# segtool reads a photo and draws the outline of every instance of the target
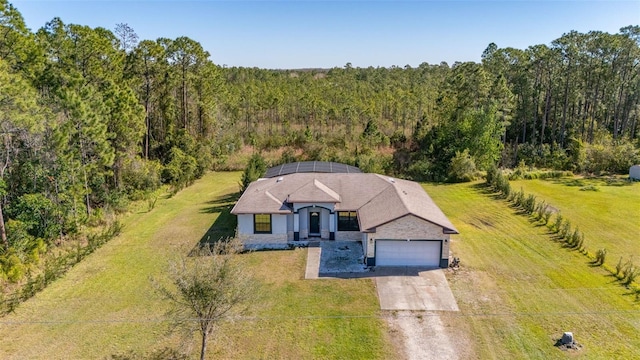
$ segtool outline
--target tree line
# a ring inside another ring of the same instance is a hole
[[[640,26],[624,27],[618,34],[569,32],[548,45],[536,45],[523,50],[488,45],[480,62],[422,64],[418,67],[358,68],[348,64],[336,68],[284,70],[218,66],[211,61],[209,53],[196,41],[187,37],[140,40],[130,25],[118,24],[112,29],[65,23],[56,17],[34,32],[27,28],[19,11],[6,0],[0,0],[0,239],[0,260],[2,277],[16,282],[47,250],[81,233],[86,226],[104,222],[107,215],[124,209],[128,201],[144,198],[165,183],[177,190],[191,183],[209,169],[229,169],[228,158],[246,146],[259,151],[279,149],[282,157],[270,161],[329,160],[353,164],[367,171],[387,172],[416,179],[445,180],[452,172],[451,165],[482,170],[496,163],[509,167],[524,161],[529,165],[583,171],[619,171],[638,158],[638,125],[640,89]]]

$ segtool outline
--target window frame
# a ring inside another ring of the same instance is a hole
[[[254,226],[254,234],[271,234],[272,232],[272,214],[254,214],[253,224]],[[257,229],[261,226],[259,225],[268,225],[268,230],[259,230]],[[258,221],[258,217],[267,217],[268,215],[268,222],[266,221]]]
[[[337,211],[337,231],[360,231],[358,220],[358,215],[356,211]],[[345,214],[347,215],[340,215]]]

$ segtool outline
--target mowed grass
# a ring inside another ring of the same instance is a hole
[[[389,340],[384,321],[380,317],[379,305],[373,281],[369,279],[357,279],[341,280],[337,279],[303,280],[307,249],[297,249],[292,251],[256,252],[248,255],[249,264],[263,284],[262,297],[255,319],[225,324],[222,328],[223,336],[215,340],[213,347],[214,358],[289,359],[362,359],[367,358],[396,359],[394,347]]]
[[[235,228],[234,217],[228,213],[237,195],[240,173],[212,173],[170,198],[160,199],[152,211],[131,214],[123,220],[125,226],[122,234],[91,255],[46,289],[18,307],[15,313],[0,318],[0,359],[101,359],[131,351],[140,354],[167,347],[177,348],[179,340],[166,334],[165,303],[152,288],[150,277],[163,280],[169,260],[180,254],[186,254],[201,241],[229,234]],[[385,324],[379,317],[379,309],[373,282],[369,280],[303,280],[306,250],[263,252],[240,255],[263,285],[260,300],[256,306],[252,318],[224,324],[209,348],[209,358],[362,358],[366,357],[393,358],[393,347],[388,339]],[[192,345],[197,350],[197,336]]]
[[[492,198],[481,183],[469,184],[443,185],[424,184],[425,188],[462,234],[453,237],[451,248],[455,256],[460,257],[462,266],[459,272],[448,272],[448,279],[461,311],[443,315],[446,325],[460,330],[460,336],[467,336],[471,341],[470,357],[482,359],[549,359],[573,357],[589,359],[640,359],[640,303],[607,272],[599,267],[591,267],[587,258],[580,253],[563,248],[562,244],[554,241],[546,228],[521,215],[506,202]],[[583,347],[579,352],[565,352],[553,346],[564,331],[572,331],[576,339]],[[599,227],[608,228],[613,234],[620,230],[605,221],[599,221]],[[588,240],[592,238],[586,228]]]
[[[608,253],[606,262],[612,267],[616,265],[620,257],[624,257],[623,262],[633,255],[637,265],[640,265],[640,182],[627,182],[623,180],[613,181],[601,178],[586,178],[577,177],[549,180],[523,180],[510,182],[514,191],[521,188],[527,193],[536,195],[539,200],[544,200],[558,210],[565,218],[570,220],[573,226],[578,227],[585,235],[585,243],[588,250],[594,254],[599,248],[606,248]],[[581,190],[590,186],[598,191],[585,191]]]

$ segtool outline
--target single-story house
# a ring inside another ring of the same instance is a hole
[[[640,181],[640,165],[634,165],[630,167],[629,174],[629,178],[633,180]]]
[[[230,212],[238,217],[237,236],[248,246],[295,244],[297,242],[313,240],[349,240],[362,242],[366,264],[370,266],[423,266],[448,267],[450,235],[459,233],[420,185],[414,182],[371,173],[362,173],[359,169],[342,164],[321,162],[301,162],[281,165],[268,170],[266,176],[250,184]]]

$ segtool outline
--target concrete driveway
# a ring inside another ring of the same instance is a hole
[[[451,291],[442,269],[419,269],[411,267],[404,267],[400,268],[376,268],[375,272],[371,274],[375,279],[381,310],[415,310],[438,311],[459,311],[456,301]]]

